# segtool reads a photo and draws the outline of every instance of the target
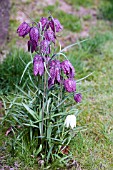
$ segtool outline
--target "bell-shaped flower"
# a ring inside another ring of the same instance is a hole
[[[68,115],[65,120],[64,124],[67,128],[71,127],[73,129],[75,126],[76,128],[76,116],[74,115]]]
[[[37,46],[37,45],[36,41],[32,40],[29,40],[28,43],[28,51],[31,51],[32,54],[35,50],[36,52]]]
[[[55,34],[52,30],[48,30],[46,31],[45,31],[44,35],[46,40],[50,41],[51,42],[55,43],[55,38],[56,40]]]
[[[48,80],[48,84],[49,88],[56,83],[60,83],[61,81],[61,74],[60,76],[61,70],[60,61],[58,60],[52,60],[50,63],[50,68],[49,72],[50,76]]]
[[[62,31],[63,27],[60,23],[58,19],[54,18],[52,18],[49,24],[51,28],[53,31],[54,32],[58,32]]]
[[[40,49],[41,53],[46,54],[50,54],[50,41],[46,40],[42,40],[40,44]]]
[[[18,35],[24,37],[30,32],[31,27],[29,26],[30,25],[25,22],[24,22],[18,27],[17,31]]]
[[[36,55],[35,56],[33,62],[33,72],[36,77],[38,74],[41,76],[44,74],[44,58],[42,56]]]
[[[70,78],[74,78],[75,74],[75,70],[73,66],[72,65],[69,60],[66,60],[61,63],[61,67],[64,73],[65,74]]]
[[[42,28],[42,31],[47,30],[49,27],[49,20],[46,18],[42,17],[40,20]],[[40,25],[39,26],[40,28]]]
[[[75,92],[76,90],[76,81],[74,79],[70,78],[65,80],[64,81],[64,86],[66,91],[70,93],[71,92]]]
[[[81,93],[78,93],[74,95],[74,100],[78,103],[80,103],[82,99],[82,97]]]
[[[35,41],[37,43],[39,39],[40,35],[39,34],[38,28],[36,27],[32,27],[29,34],[30,38],[30,40]]]

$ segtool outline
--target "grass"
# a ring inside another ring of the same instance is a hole
[[[77,126],[85,126],[84,131],[80,131],[75,137],[71,143],[70,147],[73,153],[75,159],[81,167],[82,170],[105,170],[109,170],[113,169],[113,111],[112,107],[113,95],[113,87],[112,89],[113,81],[113,75],[112,77],[113,69],[113,31],[110,25],[107,25],[107,27],[103,27],[98,24],[96,30],[93,27],[92,32],[92,36],[90,39],[79,46],[80,47],[76,46],[69,51],[71,52],[67,52],[68,57],[73,64],[75,68],[76,72],[76,79],[82,78],[92,72],[94,73],[85,80],[81,81],[81,86],[79,90],[83,91],[83,98],[82,102],[78,107],[82,112],[77,118]],[[18,84],[23,71],[24,66],[21,62],[19,55],[21,55],[23,60],[27,63],[30,56],[22,51],[16,49],[11,52],[7,58],[3,63],[0,68],[0,84],[1,94],[12,95],[8,92],[15,92],[15,88],[14,84]],[[26,151],[26,155],[22,155],[20,151],[18,152],[18,156],[14,158],[10,156],[10,148],[6,147],[5,142],[4,144],[3,139],[6,140],[5,134],[6,128],[0,135],[0,140],[1,148],[0,156],[6,155],[2,161],[4,164],[13,165],[16,160],[20,166],[19,170],[20,169],[37,169],[37,161],[30,157],[29,156],[29,147]],[[64,26],[67,29],[73,30],[71,26],[67,27],[70,15],[65,14],[60,11],[58,16],[64,16]],[[54,162],[56,163],[52,164],[50,169],[58,168],[59,162]],[[46,8],[45,14],[49,10],[53,12],[54,8],[50,6]],[[69,4],[73,5],[72,2],[76,2],[71,0]],[[83,5],[86,6],[86,1],[83,1]],[[25,87],[24,80],[23,81],[22,87]],[[70,21],[74,20],[71,17]],[[104,21],[105,26],[107,21]],[[27,77],[27,73],[25,79],[25,81]],[[77,2],[80,6],[79,2]],[[6,156],[9,155],[9,157]],[[63,169],[63,167],[60,168]]]
[[[4,63],[0,64],[0,93],[7,94],[9,92],[15,91],[16,89],[16,85],[20,85],[21,87],[26,85],[26,80],[28,76],[28,74],[26,73],[24,78],[21,84],[20,81],[20,77],[21,77],[24,70],[25,66],[30,60],[31,59],[29,54],[28,54],[22,50],[19,51],[15,49],[12,49],[12,50],[7,57],[3,62]]]
[[[77,0],[65,0],[67,3],[75,7],[76,8],[82,6],[86,7],[90,7],[95,4],[94,1],[88,0],[81,0],[83,1]]]

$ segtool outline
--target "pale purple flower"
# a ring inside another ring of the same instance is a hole
[[[61,81],[61,75],[60,74],[61,70],[60,61],[58,60],[52,60],[50,63],[50,68],[49,72],[50,76],[48,80],[48,84],[49,88],[56,83],[60,83]]]
[[[35,41],[37,43],[39,39],[40,35],[39,34],[38,28],[36,27],[32,27],[29,34],[30,38],[30,40]]]
[[[75,92],[76,90],[76,81],[74,79],[70,78],[65,80],[64,81],[64,86],[66,91],[70,93],[71,92]]]
[[[17,31],[18,35],[24,37],[29,33],[31,28],[30,28],[29,24],[28,24],[25,22],[24,22],[18,27]]]
[[[49,27],[49,20],[46,18],[42,17],[40,20],[42,27],[42,32],[45,28],[46,31]]]
[[[37,45],[36,41],[32,40],[29,40],[28,43],[28,51],[31,51],[32,54],[35,50],[36,52],[37,46]]]
[[[55,43],[55,38],[56,40],[55,34],[52,30],[48,30],[46,31],[45,31],[44,35],[46,40],[51,41],[49,42],[53,41],[51,42]]]
[[[36,77],[38,74],[41,76],[44,74],[44,58],[42,56],[36,55],[35,56],[33,62],[33,72]]]
[[[75,70],[73,66],[72,65],[69,60],[66,60],[61,63],[61,67],[64,73],[65,74],[70,78],[74,78],[75,74]]]
[[[58,32],[62,31],[63,27],[60,23],[58,19],[54,18],[52,18],[49,24],[51,28],[53,31],[54,32]]]
[[[78,93],[74,95],[74,100],[78,103],[80,103],[82,99],[82,97],[81,93]]]
[[[48,54],[50,54],[50,41],[46,40],[42,40],[44,41],[41,41],[40,46],[41,53]]]

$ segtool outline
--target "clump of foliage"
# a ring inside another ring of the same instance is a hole
[[[68,48],[75,45],[76,43],[62,49],[57,52],[56,43],[57,35],[63,28],[58,19],[56,19],[51,16],[47,18],[42,17],[39,22],[32,22],[32,25],[25,22],[22,23],[17,30],[20,37],[24,37],[29,34],[28,51],[31,52],[31,60],[27,63],[24,70],[20,79],[20,82],[25,81],[27,87],[25,90],[17,85],[15,86],[20,92],[8,97],[2,99],[4,105],[5,111],[5,115],[2,121],[2,125],[6,125],[10,128],[6,131],[6,135],[8,138],[8,142],[11,146],[13,155],[18,155],[20,152],[25,155],[27,150],[28,155],[34,158],[38,158],[38,163],[41,165],[46,165],[51,162],[54,162],[56,159],[65,164],[67,164],[70,159],[72,159],[72,154],[69,148],[69,144],[71,140],[76,134],[76,132],[81,127],[76,127],[76,117],[79,112],[76,107],[76,103],[80,103],[82,99],[82,95],[77,90],[78,83],[75,79],[75,70],[65,54],[64,55],[64,51]],[[33,71],[34,77],[32,74],[31,67],[29,66],[33,66]],[[34,57],[32,54],[34,52]]]

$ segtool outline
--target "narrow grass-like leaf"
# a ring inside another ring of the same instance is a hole
[[[30,64],[32,64],[32,61],[30,61],[26,66],[20,79],[20,84],[22,80],[24,75]]]
[[[36,120],[38,120],[38,116],[36,114],[33,110],[29,108],[29,106],[24,103],[22,103],[25,108],[32,117]]]

